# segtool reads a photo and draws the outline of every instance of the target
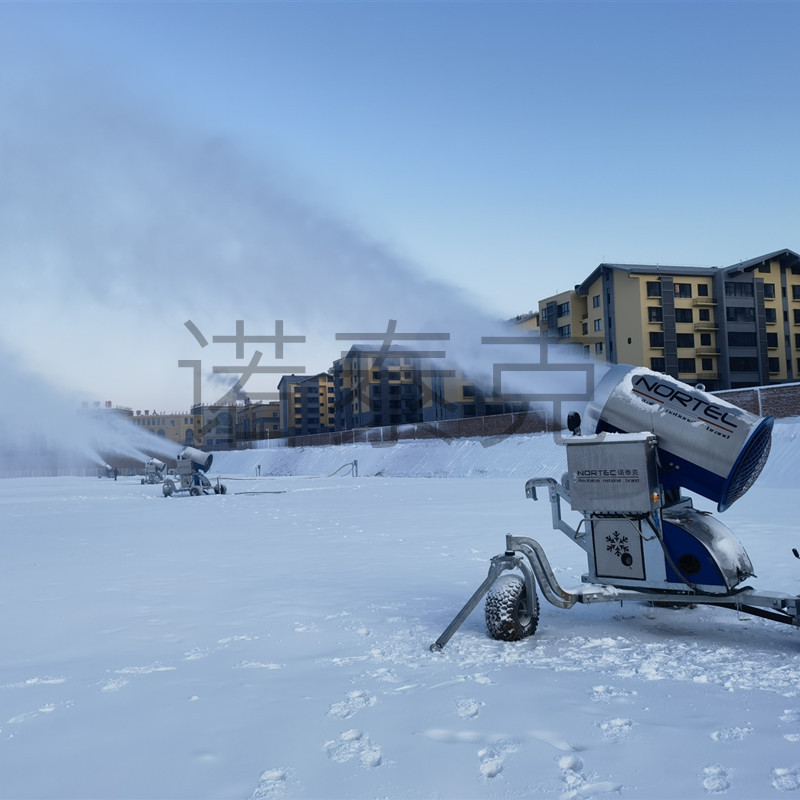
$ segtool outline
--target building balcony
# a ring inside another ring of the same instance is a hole
[[[707,296],[700,296],[692,298],[692,306],[700,306],[704,307],[715,306],[717,305],[716,301],[711,297]]]
[[[708,346],[702,347],[697,347],[695,351],[698,356],[716,356],[720,354],[719,348],[712,346]]]
[[[700,371],[696,373],[698,380],[710,380],[719,378],[719,373],[712,371]]]
[[[699,331],[710,331],[717,330],[718,326],[715,322],[711,321],[700,321],[693,324],[694,330]]]

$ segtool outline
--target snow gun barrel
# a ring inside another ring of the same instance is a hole
[[[701,495],[717,503],[718,511],[724,511],[750,488],[762,470],[770,449],[773,418],[758,416],[708,393],[701,387],[691,386],[666,375],[643,368],[618,364],[605,374],[586,409],[583,428],[586,433],[620,433],[653,432],[657,438],[659,479],[663,489],[683,488]]]
[[[195,448],[187,447],[178,454],[177,458],[180,460],[187,460],[191,461],[195,468],[204,472],[208,472],[213,461],[213,454],[206,453]]]

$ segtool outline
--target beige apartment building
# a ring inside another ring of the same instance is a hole
[[[150,433],[182,445],[200,447],[204,445],[203,422],[203,417],[201,413],[179,413],[163,414],[147,409],[130,412],[130,421],[135,425]]]
[[[791,250],[782,250],[726,267],[691,267],[647,265],[600,264],[579,286],[539,302],[539,323],[541,332],[560,342],[581,344],[586,353],[604,361],[645,366],[666,373],[691,384],[701,383],[710,391],[792,381],[800,377],[800,257]]]

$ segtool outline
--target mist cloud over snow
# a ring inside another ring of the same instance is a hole
[[[12,383],[25,373],[42,378],[38,397],[45,398],[45,382],[99,401],[170,412],[186,410],[193,400],[191,371],[177,367],[180,360],[202,360],[204,402],[214,402],[221,393],[211,366],[246,364],[255,348],[238,357],[231,345],[204,346],[184,326],[190,320],[209,344],[217,336],[233,334],[237,319],[244,321],[246,335],[270,335],[281,320],[287,335],[302,336],[303,343],[286,344],[284,354],[270,345],[258,346],[276,372],[321,372],[355,341],[337,341],[336,333],[381,333],[395,321],[397,333],[419,334],[418,341],[400,343],[417,350],[432,349],[424,334],[449,334],[448,341],[434,344],[467,373],[490,383],[493,363],[540,361],[536,345],[506,349],[484,343],[483,337],[509,335],[504,325],[481,311],[477,299],[439,281],[304,196],[305,183],[285,169],[238,150],[235,143],[219,135],[186,130],[165,112],[89,74],[66,69],[60,76],[38,73],[35,82],[7,82],[0,89],[4,113],[0,128],[0,266],[5,284],[0,303],[0,346],[23,367],[4,383],[7,402],[15,396]],[[274,392],[280,373],[248,383],[246,391]]]

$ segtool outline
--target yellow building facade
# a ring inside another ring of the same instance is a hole
[[[800,256],[785,249],[727,267],[678,267],[643,265],[601,264],[576,288],[542,300],[539,305],[540,331],[558,342],[581,344],[586,354],[607,362],[640,365],[669,374],[689,384],[701,383],[709,390],[736,388],[797,380],[800,375]]]

